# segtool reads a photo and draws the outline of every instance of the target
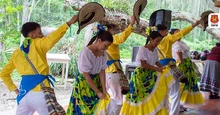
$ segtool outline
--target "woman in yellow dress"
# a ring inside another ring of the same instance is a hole
[[[191,106],[195,106],[195,107],[203,104],[204,103],[204,99],[199,89],[198,84],[197,76],[192,62],[190,56],[190,49],[186,44],[185,42],[181,41],[181,39],[177,40],[172,46],[172,52],[173,58],[177,61],[178,65],[178,69],[183,73],[185,74],[187,78],[187,82],[185,83],[181,83],[181,85],[180,85],[182,90],[180,92],[180,101],[181,105],[185,105],[185,106],[189,105]],[[180,31],[179,29],[172,29],[171,32],[171,34],[174,34]]]
[[[157,48],[156,49],[157,46],[160,42],[162,38],[161,34],[155,30],[151,29],[150,34],[148,38],[145,46],[139,48],[139,49],[136,60],[138,65],[139,65],[134,71],[131,77],[130,84],[130,90],[128,94],[127,93],[126,98],[122,106],[121,113],[119,114],[124,115],[152,115],[159,114],[164,115],[168,114],[167,109],[166,111],[167,93],[169,88],[173,84],[174,80],[170,73],[168,72],[170,68],[167,68],[163,69],[162,65],[158,62],[159,58]],[[149,45],[148,41],[150,41]]]

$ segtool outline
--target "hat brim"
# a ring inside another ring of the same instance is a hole
[[[101,20],[105,17],[105,11],[102,5],[96,2],[92,2],[88,3],[81,8],[78,14],[78,24],[79,28],[77,32],[78,35],[82,29],[88,25],[92,23],[97,22]]]
[[[138,25],[140,21],[140,15],[145,8],[147,4],[147,0],[139,0],[135,2],[137,3],[134,4],[133,10],[133,14],[135,19]]]
[[[201,25],[203,29],[204,32],[205,30],[208,25],[208,18],[209,14],[214,13],[213,11],[209,10],[204,12],[201,14],[201,20],[199,22]]]

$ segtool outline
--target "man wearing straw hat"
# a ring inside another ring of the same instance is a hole
[[[114,40],[112,44],[109,47],[107,51],[111,57],[112,59],[109,58],[108,62],[107,63],[108,67],[106,70],[106,85],[107,90],[110,95],[111,99],[110,115],[119,115],[122,105],[123,97],[122,92],[122,88],[119,83],[120,76],[119,75],[117,71],[117,67],[115,66],[121,67],[118,69],[122,69],[120,62],[120,54],[119,45],[125,42],[131,33],[133,29],[133,26],[136,20],[138,25],[140,20],[139,16],[144,9],[147,3],[147,0],[138,0],[135,4],[133,10],[133,16],[131,16],[131,20],[129,25],[121,34],[113,36]],[[109,31],[113,34],[114,34],[113,31],[114,25],[105,25],[108,27],[108,31]]]

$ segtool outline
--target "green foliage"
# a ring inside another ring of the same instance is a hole
[[[79,51],[81,51],[83,42],[83,39],[84,33],[85,33],[83,29],[79,35],[74,34],[71,38],[68,33],[50,50],[50,53],[61,53],[68,54],[71,59],[69,63],[69,68],[68,73],[69,77],[76,77],[74,76],[78,75],[78,66],[77,64]],[[62,70],[62,64],[55,63],[51,63],[50,66],[50,70],[52,74],[57,75],[61,74]],[[77,30],[77,26],[75,25],[73,25],[72,28],[73,30]]]
[[[132,47],[137,46],[144,46],[146,42],[146,38],[142,36],[132,33],[124,43],[120,45],[120,54],[121,58],[126,59],[130,59],[132,54]]]
[[[5,64],[8,60],[9,59],[12,52],[19,43],[20,39],[20,33],[16,30],[15,26],[17,22],[17,17],[13,15],[22,10],[22,7],[19,5],[14,4],[12,0],[2,0],[4,1],[0,2],[0,11],[2,12],[0,16],[0,27],[1,25],[0,32],[0,43],[5,45],[2,46],[4,46],[3,50],[0,55],[1,63],[1,64]]]
[[[97,0],[99,3],[103,5],[103,7],[104,7],[110,10],[117,11],[115,10],[123,12],[127,14],[131,14],[131,13],[133,10],[133,4],[130,4],[135,2],[132,0],[122,0],[120,1],[116,0],[118,1],[114,0]]]

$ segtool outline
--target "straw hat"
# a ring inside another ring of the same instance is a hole
[[[82,29],[86,26],[92,23],[102,20],[105,16],[105,11],[103,7],[103,6],[96,2],[92,2],[85,4],[80,10],[78,16],[78,24],[79,28],[77,32],[78,35]]]
[[[139,24],[140,18],[139,17],[142,11],[143,11],[147,4],[147,0],[137,0],[135,4],[134,5],[133,10],[133,14],[135,18],[135,19],[137,22],[137,24]]]
[[[201,14],[201,19],[199,23],[202,25],[202,26],[204,32],[205,30],[208,25],[208,17],[210,13],[215,13],[213,11],[209,10],[204,12]]]

